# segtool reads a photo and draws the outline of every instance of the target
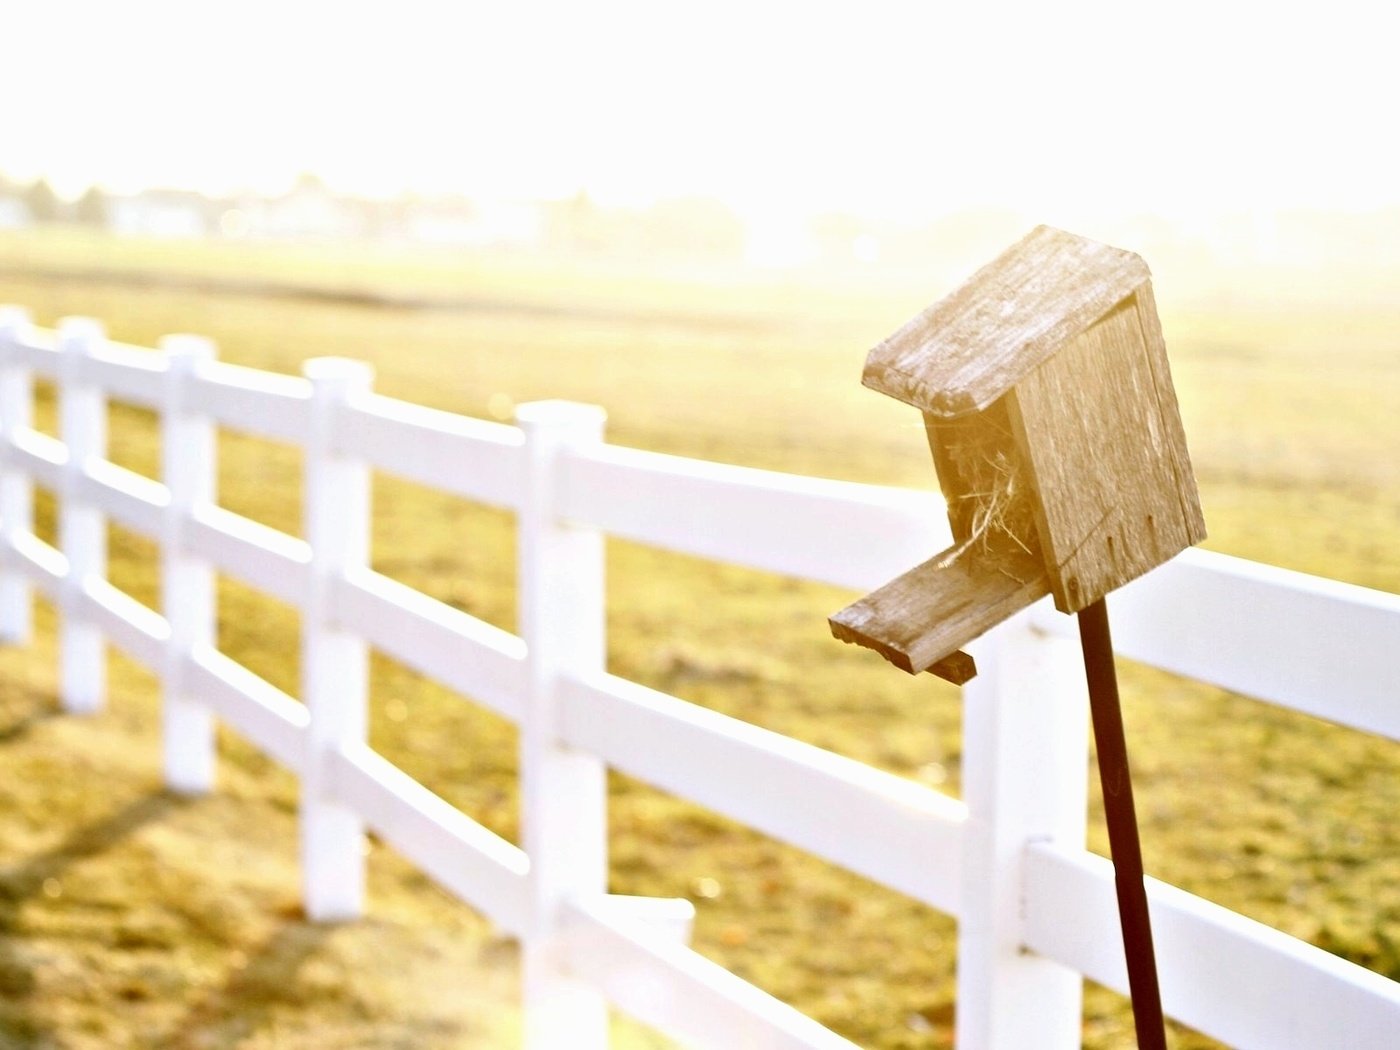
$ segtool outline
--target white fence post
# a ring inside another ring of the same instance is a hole
[[[1086,828],[1088,740],[1087,693],[1078,648],[1072,637],[1052,637],[1035,630],[1026,610],[992,632],[973,649],[980,675],[964,687],[963,744],[963,797],[969,813],[965,842],[962,916],[959,921],[956,1044],[969,1050],[1067,1050],[1081,1046],[1082,978],[1076,972],[1022,949],[1023,853],[1028,842],[1050,840],[1082,847]],[[1093,931],[1093,936],[1116,935],[1116,931]]]
[[[216,757],[215,723],[211,712],[187,694],[187,663],[196,648],[215,645],[216,611],[214,570],[189,552],[186,539],[190,517],[199,506],[212,504],[216,497],[215,428],[209,419],[190,412],[189,383],[199,366],[215,358],[213,342],[193,335],[172,335],[160,340],[166,365],[161,424],[162,475],[169,492],[162,556],[162,605],[170,630],[163,676],[163,761],[166,784],[177,793],[198,794],[213,789]]]
[[[60,436],[67,450],[59,525],[60,547],[69,565],[62,592],[61,663],[61,695],[64,708],[73,713],[92,713],[103,707],[105,687],[105,641],[99,629],[86,617],[82,592],[86,580],[104,576],[107,558],[106,527],[101,511],[84,503],[79,494],[79,479],[88,461],[106,457],[106,405],[101,391],[85,379],[83,362],[104,339],[103,327],[94,319],[74,317],[61,320],[58,337],[60,389]]]
[[[304,528],[312,555],[302,621],[302,690],[310,718],[302,776],[301,829],[304,908],[312,921],[344,921],[362,914],[364,894],[364,822],[354,811],[331,800],[326,754],[342,746],[367,739],[367,649],[363,640],[338,628],[330,594],[330,583],[349,567],[367,564],[370,532],[370,472],[364,464],[339,455],[332,446],[336,413],[352,397],[370,391],[374,371],[365,363],[339,358],[320,358],[307,361],[302,370],[312,386],[311,430],[305,451]]]
[[[28,475],[13,467],[9,444],[14,433],[32,424],[33,387],[31,372],[20,363],[19,355],[10,347],[11,341],[23,337],[31,327],[28,313],[20,307],[0,306],[0,643],[27,644],[32,631],[32,607],[30,586],[24,574],[10,568],[13,557],[9,552],[10,543],[20,535],[33,531],[33,487]]]
[[[522,950],[525,1044],[531,1050],[598,1050],[607,1046],[608,1014],[605,999],[584,982],[568,974],[561,905],[570,898],[595,898],[607,892],[606,775],[600,759],[564,747],[558,742],[558,682],[562,674],[598,671],[605,666],[603,537],[595,530],[575,527],[559,519],[557,505],[561,484],[561,453],[569,447],[601,442],[605,415],[599,407],[546,400],[520,406],[515,417],[524,432],[526,455],[525,495],[520,512],[518,542],[520,632],[528,647],[528,694],[521,726],[521,815],[524,847],[530,863],[532,925]]]

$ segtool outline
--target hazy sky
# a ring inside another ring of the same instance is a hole
[[[339,188],[387,193],[407,186],[500,196],[564,195],[584,188],[604,200],[635,201],[686,193],[718,194],[747,212],[829,208],[914,216],[991,204],[1049,214],[1101,210],[1177,213],[1300,205],[1355,209],[1400,201],[1400,65],[1395,56],[1397,16],[1381,3],[1086,3],[696,2],[307,3],[0,0],[0,171],[23,177],[46,173],[70,193],[95,180],[123,189],[149,184],[279,189],[301,170],[315,170]]]

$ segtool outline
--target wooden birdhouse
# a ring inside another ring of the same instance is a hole
[[[1147,268],[1140,256],[1042,225],[870,352],[862,383],[921,410],[955,545],[830,618],[835,637],[875,649],[910,674],[928,670],[957,683],[973,676],[976,668],[960,647],[1048,592],[1063,612],[1076,612],[1204,538],[1205,530]]]

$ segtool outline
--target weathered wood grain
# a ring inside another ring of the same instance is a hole
[[[949,417],[984,409],[1052,355],[1068,340],[1082,332],[1134,292],[1150,276],[1146,264],[1137,255],[1046,226],[1039,226],[950,294],[921,313],[869,353],[863,376],[863,384],[936,416]]]
[[[1165,440],[1165,451],[1171,460],[1176,482],[1176,489],[1181,499],[1181,514],[1189,538],[1188,545],[1198,544],[1206,538],[1207,532],[1170,369],[1165,340],[1156,306],[1152,283],[1150,279],[1140,287],[1135,295],[1139,323],[1154,381]]]
[[[829,618],[834,637],[875,650],[900,669],[914,675],[927,670],[959,686],[976,674],[973,658],[959,651],[960,647],[1048,592],[1048,581],[1037,561],[1023,556],[1019,561],[993,563],[966,556],[945,564],[945,554],[926,561]]]
[[[1053,359],[1024,378],[1008,398],[1009,415],[1038,497],[1033,501],[1048,576],[1058,609],[1074,612],[1174,556],[1204,533],[1175,400],[1163,407],[1149,347],[1144,339],[1138,303],[1132,298],[1062,347]],[[1194,518],[1183,512],[1186,506],[1196,507]]]

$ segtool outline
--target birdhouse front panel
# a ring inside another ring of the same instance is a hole
[[[1036,495],[1033,503],[1043,560],[1058,609],[1076,612],[1204,538],[1204,527],[1164,350],[1148,329],[1159,332],[1149,290],[1145,296],[1134,295],[1085,331],[1065,343],[1056,355],[1024,378],[1009,397],[1010,419]]]

